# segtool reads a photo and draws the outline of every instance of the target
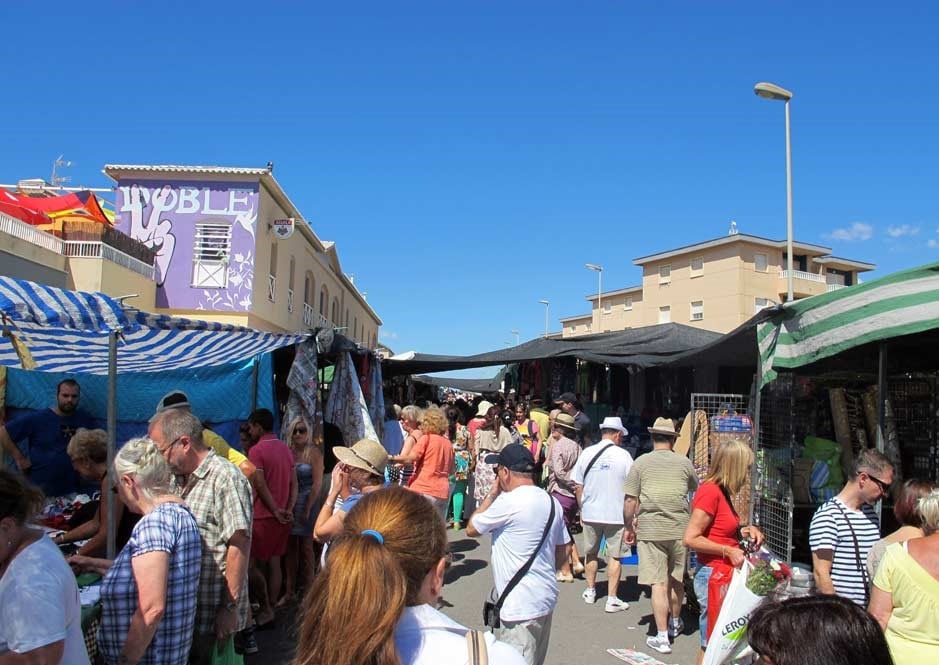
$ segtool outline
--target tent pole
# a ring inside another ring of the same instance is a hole
[[[258,398],[259,366],[259,356],[255,356],[253,360],[252,373],[252,395],[251,399],[252,405],[252,411],[257,410]]]
[[[108,381],[107,400],[107,423],[108,439],[107,456],[108,470],[113,469],[113,464],[116,451],[117,427],[117,344],[120,331],[112,330],[109,335]],[[108,501],[106,553],[108,559],[114,559],[116,554],[116,514],[117,502],[110,496]],[[110,482],[116,484],[120,480],[112,477]]]
[[[878,363],[878,420],[876,436],[876,450],[883,452],[885,449],[885,427],[886,411],[887,389],[887,353],[886,342],[881,342],[878,348],[879,352]]]

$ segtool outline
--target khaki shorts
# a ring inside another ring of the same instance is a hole
[[[670,577],[680,582],[683,580],[687,550],[681,539],[662,541],[638,541],[637,545],[638,559],[638,582],[645,585],[664,584]]]
[[[623,547],[624,528],[623,524],[612,524],[583,522],[583,529],[586,557],[596,557],[600,550],[601,536],[605,538],[606,544],[607,557],[619,559],[623,556],[624,546]]]

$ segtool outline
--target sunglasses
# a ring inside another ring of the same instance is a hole
[[[886,495],[890,492],[891,485],[876,477],[870,474],[865,472],[868,478],[873,481],[878,486],[881,491],[882,495]]]
[[[307,433],[308,430],[305,428],[296,428],[293,433],[296,434],[303,434]]]

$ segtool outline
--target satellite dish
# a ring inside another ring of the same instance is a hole
[[[332,346],[335,338],[335,333],[331,327],[326,327],[319,330],[316,334],[316,340],[319,353],[328,353]]]

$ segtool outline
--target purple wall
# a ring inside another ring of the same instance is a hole
[[[117,229],[157,249],[156,262],[157,283],[156,306],[165,308],[247,312],[251,310],[254,269],[255,237],[259,204],[258,183],[235,183],[142,179],[120,179],[116,193]],[[227,277],[227,288],[211,288],[193,285],[195,232],[197,224],[223,224],[231,227],[231,246],[227,266],[212,266],[211,262],[204,264],[218,276]]]

